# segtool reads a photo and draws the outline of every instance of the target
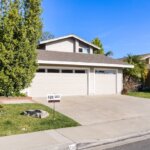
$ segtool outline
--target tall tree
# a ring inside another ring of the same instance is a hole
[[[104,54],[106,56],[112,56],[113,54],[113,52],[111,51],[109,51],[105,53],[105,51],[103,47],[103,45],[99,38],[97,38],[99,37],[95,38],[92,40],[92,44],[93,44],[100,48],[101,49],[97,49],[93,52],[96,54]]]
[[[37,43],[41,35],[41,31],[42,25],[40,17],[41,11],[41,0],[0,0],[0,38],[0,75],[0,96],[16,96],[20,94],[20,91],[29,86],[34,76],[34,74],[37,68],[36,59],[36,51]]]
[[[99,38],[97,38],[99,37],[95,38],[92,40],[92,44],[93,44],[100,48],[101,49],[96,49],[95,53],[98,54],[104,54],[104,49],[102,44]]]

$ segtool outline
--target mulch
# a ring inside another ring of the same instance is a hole
[[[35,103],[35,101],[31,99],[33,98],[31,97],[0,97],[0,104],[16,104],[29,103]]]

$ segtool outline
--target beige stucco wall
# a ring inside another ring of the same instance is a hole
[[[53,51],[64,52],[72,52],[79,53],[79,48],[84,48],[82,49],[86,48],[89,48],[89,53],[92,54],[93,54],[93,48],[90,46],[86,44],[83,44],[85,43],[78,41],[80,40],[74,39],[69,38],[67,39],[61,40],[49,43],[46,44],[45,49],[49,51]]]
[[[118,69],[117,72],[117,94],[121,94],[121,93],[123,89],[123,70],[122,69]]]
[[[66,52],[74,52],[74,40],[72,39],[64,39],[66,40],[61,40],[59,41],[46,44],[46,50],[51,51]]]
[[[94,95],[95,93],[95,76],[94,67],[91,67],[88,72],[88,94],[90,95]]]

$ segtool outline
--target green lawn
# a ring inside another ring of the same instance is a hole
[[[18,134],[31,132],[44,130],[51,129],[61,128],[68,127],[77,126],[80,124],[73,120],[57,112],[56,113],[56,118],[57,119],[53,120],[52,113],[52,109],[49,108],[49,107],[39,104],[10,104],[8,105],[3,105],[2,104],[3,108],[0,108],[0,136],[4,136],[9,135]],[[49,112],[50,116],[46,118],[42,119],[29,117],[20,115],[21,112],[30,109],[41,109],[46,111]]]
[[[129,92],[128,95],[138,97],[146,98],[150,98],[150,92]]]

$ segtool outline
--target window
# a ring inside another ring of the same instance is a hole
[[[96,70],[95,73],[98,74],[115,74],[115,71],[113,70]]]
[[[50,73],[59,73],[60,72],[59,69],[48,69],[47,72]]]
[[[98,74],[103,74],[106,73],[102,70],[96,70],[95,73]]]
[[[86,73],[86,71],[84,70],[75,70],[75,73]]]
[[[113,70],[107,70],[106,69],[105,74],[115,74],[115,71]]]
[[[87,53],[85,54],[90,53],[90,49],[88,48],[83,48],[83,53]]]
[[[73,73],[73,70],[62,70],[62,73]]]
[[[36,71],[39,73],[44,73],[45,71],[45,69],[43,68],[41,68]]]
[[[79,48],[79,52],[81,52],[82,54],[83,50],[82,48],[81,48]]]

